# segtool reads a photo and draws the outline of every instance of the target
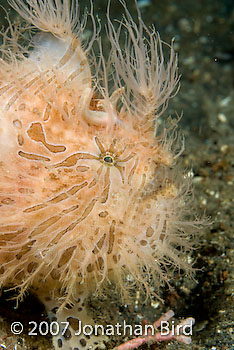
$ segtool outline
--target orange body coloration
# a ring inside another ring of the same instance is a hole
[[[148,276],[151,276],[152,284],[155,288],[168,281],[174,270],[168,265],[191,270],[184,257],[191,248],[190,236],[195,224],[184,219],[187,208],[185,199],[188,185],[183,185],[174,169],[176,156],[172,150],[172,139],[157,135],[157,120],[164,110],[178,83],[176,57],[172,47],[168,65],[164,66],[161,40],[154,31],[150,32],[141,21],[139,31],[126,9],[126,18],[120,27],[126,24],[129,36],[125,50],[121,51],[118,41],[119,31],[114,29],[108,17],[109,29],[108,35],[112,46],[109,62],[106,66],[101,55],[100,64],[105,72],[98,83],[91,72],[88,57],[89,48],[85,50],[73,29],[75,18],[70,11],[69,2],[46,3],[39,5],[36,0],[26,0],[31,10],[22,1],[9,1],[19,13],[42,31],[33,38],[32,50],[7,57],[7,50],[3,50],[3,58],[0,63],[0,98],[1,104],[0,127],[0,281],[2,286],[19,288],[19,297],[30,287],[42,300],[46,295],[57,300],[61,311],[67,302],[74,302],[74,297],[84,285],[90,293],[96,290],[100,291],[107,281],[115,282],[124,297],[128,283],[150,292]],[[110,94],[107,81],[108,69],[112,71],[114,66],[114,87]],[[6,43],[14,41],[14,32],[10,37],[4,36]],[[142,36],[144,30],[148,38],[146,43]],[[79,25],[78,34],[84,29]],[[64,10],[69,15],[63,17]],[[134,278],[127,279],[128,274]]]
[[[32,85],[17,96],[19,90],[13,86],[3,95],[6,100],[5,107],[7,119],[7,129],[11,136],[5,157],[2,154],[1,173],[1,228],[5,237],[9,237],[13,245],[11,249],[13,260],[7,265],[15,268],[15,275],[6,271],[6,285],[11,284],[17,285],[19,279],[34,285],[38,285],[38,277],[33,279],[31,269],[39,274],[57,276],[67,281],[67,288],[75,272],[77,281],[85,280],[91,274],[91,280],[96,282],[112,274],[121,276],[126,259],[131,266],[130,273],[139,266],[141,249],[152,251],[147,259],[154,259],[153,250],[147,237],[155,244],[155,239],[159,240],[164,222],[158,215],[160,231],[157,227],[157,197],[163,190],[156,181],[155,172],[161,173],[171,163],[172,155],[160,145],[154,135],[154,128],[145,127],[133,122],[127,113],[118,113],[118,122],[108,133],[105,127],[86,124],[79,112],[79,95],[74,87],[64,85],[60,95],[59,91],[60,81],[38,90],[50,80],[50,75],[43,77],[28,74],[24,85]],[[7,246],[7,253],[2,255],[1,264],[5,265],[4,256],[9,260],[10,252]],[[56,91],[56,104],[47,102]],[[14,96],[18,97],[9,109],[9,102]],[[136,251],[127,251],[133,248],[131,240],[136,242]],[[22,266],[20,265],[22,253],[24,257]],[[126,250],[122,256],[120,247]],[[59,113],[60,107],[65,113]],[[50,111],[47,116],[48,107]],[[30,83],[36,80],[35,84]]]

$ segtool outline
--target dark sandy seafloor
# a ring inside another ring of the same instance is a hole
[[[172,283],[174,290],[162,289],[160,296],[165,300],[164,304],[154,300],[145,304],[138,300],[138,305],[121,305],[117,296],[108,297],[90,302],[90,308],[108,323],[125,321],[129,324],[139,323],[143,318],[153,322],[164,312],[170,309],[175,310],[175,322],[192,315],[196,320],[191,345],[185,345],[174,341],[152,345],[149,349],[234,350],[234,234],[233,230],[234,184],[234,70],[234,6],[231,0],[193,0],[159,1],[153,0],[151,4],[141,10],[143,19],[147,25],[154,24],[164,41],[169,42],[175,37],[175,48],[178,53],[179,68],[182,75],[180,92],[173,99],[164,115],[165,117],[183,112],[180,128],[185,137],[185,150],[181,158],[183,165],[193,177],[194,195],[198,215],[209,217],[211,224],[201,231],[201,244],[193,253],[198,271],[195,276],[195,280],[190,280],[185,276],[176,275]],[[14,301],[7,301],[9,295],[3,292],[0,301],[0,349],[15,350],[52,350],[51,338],[43,336],[31,337],[27,336],[27,323],[32,320],[39,322],[46,319],[46,314],[41,304],[30,294],[16,310]],[[13,337],[10,331],[10,324],[16,320],[25,324],[25,332],[19,337]],[[96,0],[95,11],[104,23],[104,17],[107,1]],[[112,12],[116,18],[121,18],[122,8],[117,0],[112,0]],[[115,336],[107,346],[108,350],[126,340]],[[133,16],[136,15],[134,0],[126,2]],[[147,344],[138,349],[148,349]],[[2,6],[7,4],[2,0]]]

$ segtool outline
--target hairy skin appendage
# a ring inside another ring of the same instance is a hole
[[[95,349],[106,348],[107,336],[75,335],[79,319],[84,324],[94,325],[98,322],[89,313],[86,301],[90,295],[101,295],[109,285],[114,285],[123,300],[128,300],[129,292],[136,289],[150,297],[152,292],[171,280],[175,272],[181,269],[190,275],[193,270],[188,258],[194,246],[196,233],[200,222],[191,216],[190,183],[176,162],[183,150],[183,143],[177,135],[176,130],[179,118],[168,124],[163,116],[170,98],[177,94],[179,78],[177,68],[177,58],[172,46],[163,43],[155,30],[146,28],[139,14],[139,22],[135,24],[124,3],[120,0],[125,12],[122,20],[116,27],[110,19],[109,4],[107,11],[107,33],[110,43],[109,58],[105,61],[99,34],[100,29],[92,10],[78,19],[78,5],[77,1],[47,0],[9,0],[9,4],[23,17],[26,23],[20,27],[10,23],[8,30],[1,33],[3,42],[0,63],[0,280],[2,288],[15,289],[18,300],[22,299],[26,291],[33,293],[43,302],[52,320],[70,322],[66,334],[54,335],[53,342],[55,349]],[[170,334],[166,337],[149,333],[144,337],[140,337],[118,346],[118,350],[133,349],[146,342],[176,339],[185,343],[190,343],[190,337]],[[89,42],[85,44],[82,40],[87,18],[93,22],[93,32]],[[169,320],[173,314],[170,310],[162,319]],[[193,318],[183,320],[182,325],[193,323]],[[164,59],[163,50],[168,51],[168,61]],[[125,41],[122,48],[119,39],[123,37]],[[95,44],[100,52],[94,55]]]

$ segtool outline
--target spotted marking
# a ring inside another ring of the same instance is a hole
[[[20,152],[19,150],[18,155],[29,160],[42,161],[46,161],[46,162],[50,161],[50,158],[35,154],[28,153],[21,151]]]
[[[1,88],[0,89],[0,96],[1,96],[11,88],[15,86],[17,86],[18,82],[21,82],[26,78],[32,74],[36,72],[34,71],[36,70],[32,71],[24,75],[17,80],[19,81],[13,81],[10,83],[6,85]]]
[[[73,246],[71,247],[70,247],[65,250],[60,258],[58,265],[59,268],[67,264],[72,258],[74,252],[77,248],[77,246]]]
[[[22,122],[20,120],[16,119],[13,121],[13,124],[16,128],[21,129],[22,127]]]
[[[130,186],[131,182],[131,181],[133,177],[137,167],[138,163],[138,159],[137,158],[132,168],[129,173],[128,178],[128,183]]]
[[[23,211],[26,213],[30,213],[44,208],[48,206],[48,204],[55,204],[59,203],[64,200],[74,195],[79,191],[88,185],[88,182],[86,181],[79,185],[76,185],[72,187],[68,190],[50,199],[45,203],[42,203],[26,209]],[[61,212],[64,213],[65,211]],[[74,206],[77,207],[79,206]],[[66,209],[69,210],[71,209]]]
[[[29,238],[36,236],[45,231],[50,227],[61,219],[61,215],[55,215],[46,220],[41,223],[30,233]]]
[[[113,220],[110,227],[109,232],[109,247],[107,253],[107,254],[111,254],[113,250],[115,238],[115,230],[116,222],[117,221]]]
[[[89,170],[91,168],[88,166],[77,166],[76,169],[76,171],[81,172],[85,172]]]
[[[50,115],[52,108],[52,102],[47,102],[46,106],[43,113],[43,121],[48,121],[50,117]]]
[[[106,234],[104,234],[99,240],[96,244],[96,245],[92,252],[94,253],[92,254],[96,254],[95,255],[99,253],[99,252],[102,248],[106,238]]]
[[[1,200],[1,203],[5,205],[11,205],[15,203],[15,201],[13,199],[9,198],[5,198]]]
[[[146,231],[146,236],[148,237],[152,237],[154,233],[154,231],[152,227],[150,226],[149,226]]]
[[[32,123],[27,131],[28,136],[34,141],[37,142],[41,142],[50,152],[55,153],[64,152],[66,149],[66,147],[62,145],[52,145],[46,142],[46,140],[45,133],[41,124],[41,123],[36,122],[38,123]]]
[[[21,146],[24,144],[24,139],[22,135],[18,135],[17,137],[18,145]]]
[[[53,167],[55,168],[64,167],[71,167],[77,164],[77,161],[80,159],[91,159],[98,160],[98,157],[94,155],[87,153],[76,153],[72,155],[66,158],[66,159],[59,163],[54,165]]]
[[[56,79],[56,75],[54,74],[53,76],[48,79],[45,79],[45,80],[34,93],[35,97],[37,95],[41,96],[38,94],[42,92],[41,91],[46,87],[48,87],[49,84]],[[41,74],[46,75],[49,71],[48,69],[47,71],[45,71]]]
[[[101,203],[103,203],[103,204],[107,202],[109,196],[110,186],[110,168],[107,168],[104,178],[104,189],[101,195],[102,196]]]
[[[40,75],[32,79],[24,85],[22,89],[20,89],[12,96],[8,102],[5,107],[5,110],[9,110],[12,106],[17,100],[25,91],[26,90],[36,83],[40,78]]]
[[[75,37],[75,39],[73,39],[67,50],[64,55],[60,60],[58,64],[56,66],[58,69],[65,65],[71,58],[75,52],[80,43],[78,41]]]
[[[26,213],[30,213],[44,208],[48,205],[44,204],[40,204],[33,206],[29,208],[24,209],[23,212]]]

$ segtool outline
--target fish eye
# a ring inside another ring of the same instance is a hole
[[[104,156],[103,159],[104,162],[108,164],[113,164],[114,162],[114,160],[112,156],[108,155],[109,156]]]

